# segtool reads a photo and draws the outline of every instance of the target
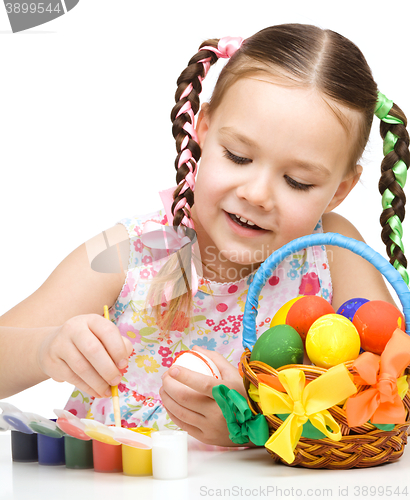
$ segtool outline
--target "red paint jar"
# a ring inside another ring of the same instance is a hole
[[[122,452],[120,444],[116,445],[104,443],[100,441],[93,440],[93,454],[94,470],[97,472],[122,472]]]

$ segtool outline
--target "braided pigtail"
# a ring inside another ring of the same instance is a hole
[[[169,221],[175,228],[181,226],[194,229],[194,224],[191,215],[191,209],[194,203],[195,176],[201,153],[195,128],[195,117],[200,107],[199,95],[202,90],[202,82],[211,67],[220,57],[227,58],[232,56],[243,42],[242,38],[225,37],[219,40],[211,39],[202,43],[197,54],[193,56],[177,81],[178,86],[175,96],[176,103],[171,112],[172,132],[176,142],[177,155],[175,161],[177,187],[173,195],[174,199],[171,209],[173,216],[173,221]],[[164,333],[174,329],[176,320],[179,325],[183,323],[187,327],[185,319],[190,317],[193,299],[196,290],[193,285],[191,248],[189,244],[172,255],[155,278],[148,293],[148,302],[153,305],[153,313],[158,325]],[[166,301],[167,307],[166,311],[161,311],[161,307]],[[190,236],[192,245],[195,239]],[[166,292],[168,288],[168,298]]]
[[[409,140],[409,135],[406,129],[407,123],[406,117],[399,107],[379,92],[375,112],[376,116],[381,119],[380,134],[384,141],[383,152],[385,156],[381,165],[381,177],[379,183],[379,190],[382,196],[383,211],[380,218],[380,222],[382,226],[382,239],[386,246],[386,250],[391,263],[400,273],[407,285],[409,285],[409,276],[407,270],[407,260],[404,254],[404,248],[402,240],[403,232],[402,222],[405,216],[405,209],[406,197],[403,189],[405,184],[410,163]]]
[[[199,95],[202,91],[202,82],[211,67],[220,57],[227,58],[233,55],[243,42],[242,38],[225,37],[219,40],[211,39],[204,42],[200,45],[198,53],[192,57],[187,66],[181,74],[177,81],[178,87],[175,96],[176,103],[171,112],[171,119],[173,123],[172,132],[176,142],[177,156],[175,162],[177,188],[174,193],[174,200],[171,209],[174,216],[173,225],[178,226],[182,224],[192,228],[194,227],[190,212],[194,202],[194,189],[197,166],[201,153],[195,129],[194,117],[200,109]]]

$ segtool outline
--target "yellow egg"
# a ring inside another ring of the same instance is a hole
[[[304,297],[302,295],[290,300],[283,305],[276,313],[273,318],[270,324],[271,328],[277,325],[284,324],[286,324],[286,318],[289,310],[294,303],[298,300]]]
[[[347,361],[355,359],[358,357],[360,350],[360,337],[353,323],[345,317],[338,314],[329,314],[321,317],[313,323],[308,332],[306,339],[306,352],[312,362],[316,365],[321,367],[328,368]]]

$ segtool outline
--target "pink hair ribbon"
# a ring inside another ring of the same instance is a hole
[[[232,57],[235,52],[240,48],[244,40],[242,37],[234,37],[226,36],[228,37],[223,37],[219,40],[217,48],[209,46],[204,46],[199,50],[208,50],[212,51],[220,58],[228,58]]]
[[[346,414],[349,427],[356,427],[362,425],[370,419],[375,424],[393,424],[406,423],[406,411],[400,393],[407,393],[408,387],[405,376],[398,378],[410,362],[410,337],[401,330],[396,329],[387,344],[381,356],[368,352],[361,354],[353,364],[353,368],[358,374],[354,381],[362,385],[367,385],[371,387],[349,398],[346,403]]]
[[[184,228],[180,226],[175,230],[173,227],[161,225],[160,223],[153,221],[147,221],[145,223],[140,237],[143,244],[148,247],[154,249],[165,250],[168,256],[178,251],[187,245],[191,245],[193,242],[185,233]],[[198,277],[192,257],[191,258],[191,285],[192,296],[196,295],[198,288]],[[166,283],[164,286],[164,293],[165,297],[168,302],[172,299],[173,285],[172,283]],[[180,258],[179,263],[181,267],[181,273],[183,265]]]
[[[191,107],[191,103],[188,99],[178,112],[176,116],[178,117],[183,114],[188,114],[190,121],[187,120],[183,126],[183,128],[187,134],[183,140],[181,146],[181,152],[178,163],[178,168],[185,164],[188,168],[189,172],[181,182],[183,186],[180,192],[181,196],[189,187],[193,192],[195,185],[196,163],[190,150],[186,149],[189,141],[189,135],[195,142],[199,142],[195,128],[195,118]],[[199,50],[209,50],[213,52],[220,58],[230,58],[241,46],[244,40],[242,37],[232,37],[228,36],[220,39],[217,48],[209,46],[204,46]],[[198,75],[199,80],[201,83],[209,71],[211,64],[211,57],[207,57],[197,62],[202,63],[204,71],[204,76]],[[180,100],[185,98],[193,91],[193,86],[190,82],[180,96]],[[185,215],[182,220],[182,224],[194,229],[193,221]],[[176,211],[187,206],[187,202],[186,198],[182,198],[176,207],[174,211]],[[172,221],[169,216],[168,220],[171,225]]]
[[[174,192],[177,186],[173,186],[173,187],[160,191],[159,194],[160,197],[164,208],[168,223],[168,225],[172,225],[173,219],[173,215],[171,209],[174,200],[173,195]]]

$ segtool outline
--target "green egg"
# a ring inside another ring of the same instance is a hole
[[[303,363],[304,351],[303,342],[297,331],[289,325],[281,324],[273,327],[264,332],[257,340],[253,348],[250,359],[252,361],[260,361],[276,369],[282,366],[290,364],[299,364]]]

